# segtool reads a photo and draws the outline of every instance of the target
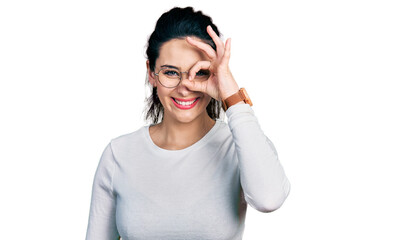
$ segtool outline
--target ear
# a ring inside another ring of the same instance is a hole
[[[146,64],[148,75],[148,80],[150,84],[154,87],[156,87],[156,80],[155,76],[151,70],[150,71],[149,64],[149,59],[148,61],[147,59]]]

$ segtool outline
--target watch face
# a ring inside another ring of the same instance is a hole
[[[246,88],[242,88],[240,89],[243,95],[245,103],[250,104],[248,105],[252,106],[252,102],[245,89]]]

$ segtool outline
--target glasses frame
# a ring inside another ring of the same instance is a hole
[[[182,72],[177,69],[173,68],[165,67],[166,68],[161,68],[158,72],[158,73],[153,72],[154,75],[157,76],[158,81],[163,87],[170,88],[175,88],[179,85],[180,85],[181,82],[183,78],[182,79],[183,73],[189,73],[189,71],[186,71]],[[179,71],[180,75],[180,80],[176,86],[170,87],[165,86],[160,80],[159,77],[160,72],[163,70],[167,70],[168,69],[172,69],[178,71]]]

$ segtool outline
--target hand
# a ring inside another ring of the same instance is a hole
[[[209,57],[210,61],[199,61],[189,70],[189,79],[184,79],[184,85],[192,91],[198,91],[206,93],[216,100],[225,99],[238,91],[239,88],[229,68],[229,64],[231,44],[231,38],[226,39],[225,47],[222,41],[211,27],[209,25],[206,30],[213,40],[216,46],[216,51],[209,45],[201,41],[189,37],[185,38],[188,43],[200,49]],[[211,72],[211,76],[204,82],[193,81],[195,74],[201,69],[207,69]]]

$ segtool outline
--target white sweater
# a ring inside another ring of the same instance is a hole
[[[187,148],[179,150],[166,150],[155,145],[149,134],[149,126],[145,126],[133,132],[112,139],[103,152],[94,177],[86,240],[116,240],[120,235],[123,240],[178,240],[182,239],[193,240],[241,240],[243,235],[247,204],[260,212],[271,212],[280,207],[290,192],[290,184],[279,161],[274,145],[263,133],[251,107],[246,104],[237,104],[227,109],[228,124],[218,119],[213,128],[200,140]]]

